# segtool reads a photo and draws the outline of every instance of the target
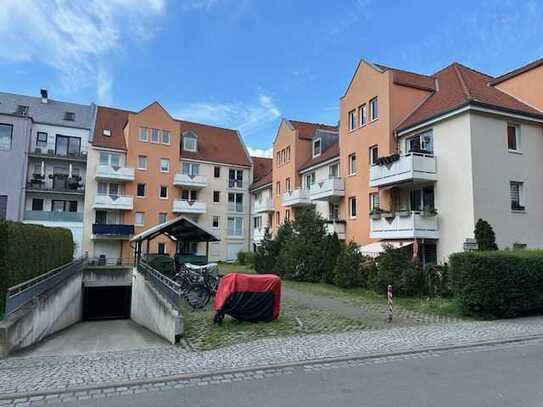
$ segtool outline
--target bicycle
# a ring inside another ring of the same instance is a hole
[[[173,278],[180,286],[182,295],[192,309],[200,309],[204,307],[208,304],[211,297],[215,295],[218,287],[219,277],[217,264],[211,264],[204,266],[198,266],[187,263],[179,266],[179,270]]]

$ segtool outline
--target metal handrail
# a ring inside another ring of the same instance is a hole
[[[5,314],[9,315],[17,310],[32,300],[46,291],[56,286],[71,276],[81,271],[85,265],[87,261],[86,257],[83,257],[49,271],[29,280],[8,288],[6,298]]]
[[[138,263],[138,270],[160,293],[164,295],[167,300],[177,309],[179,310],[180,299],[182,298],[182,289],[180,285],[151,266],[141,259]]]
[[[93,257],[88,259],[88,266],[95,267],[121,266],[130,266],[130,267],[134,266],[134,258],[119,258],[97,257]]]

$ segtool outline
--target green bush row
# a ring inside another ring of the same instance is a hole
[[[54,268],[72,261],[74,246],[71,230],[61,228],[55,228],[0,220],[0,314],[4,309],[4,303],[8,287],[12,286],[37,276]]]
[[[504,250],[502,251],[488,251],[457,253],[450,256],[450,275],[453,292],[465,314],[497,318],[521,316],[543,312],[543,250],[520,250],[516,251]]]
[[[240,251],[237,255],[237,259],[238,263],[242,265],[255,266],[255,253],[251,252]]]

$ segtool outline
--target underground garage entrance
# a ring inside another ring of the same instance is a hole
[[[83,320],[86,321],[112,319],[125,319],[130,318],[131,292],[131,286],[113,286],[93,287],[85,286],[83,289]]]

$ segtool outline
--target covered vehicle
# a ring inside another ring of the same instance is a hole
[[[269,274],[256,275],[236,273],[232,273],[223,277],[220,282],[214,301],[214,308],[216,312],[214,320],[215,324],[221,322],[226,314],[238,320],[243,321],[257,322],[260,321],[269,322],[278,318],[280,311],[281,280],[278,276]]]

